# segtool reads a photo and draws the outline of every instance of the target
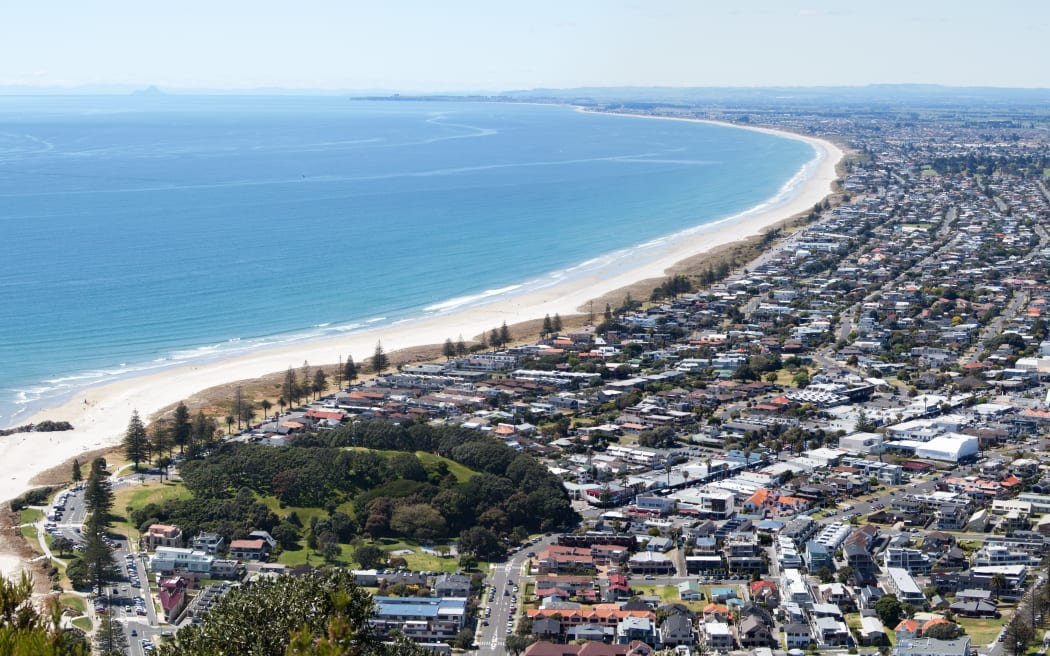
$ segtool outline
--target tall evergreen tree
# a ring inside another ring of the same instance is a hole
[[[162,419],[158,419],[151,424],[149,429],[152,452],[159,457],[166,451],[170,453],[173,443],[171,438],[170,425],[169,421]]]
[[[468,349],[462,336],[460,335],[455,345],[457,357],[463,357],[468,353]]]
[[[80,463],[78,459],[74,459],[72,467],[72,471],[71,476],[73,482],[78,483],[83,480]]]
[[[297,377],[293,368],[289,367],[285,374],[284,381],[282,387],[282,395],[290,407],[296,404],[299,397],[299,386]]]
[[[140,462],[146,459],[147,451],[149,447],[146,429],[136,409],[132,415],[125,433],[123,444],[124,452],[126,457],[133,462],[134,470],[138,470]]]
[[[447,338],[443,346],[442,352],[448,362],[456,355],[456,349],[454,344],[451,338]]]
[[[174,417],[172,423],[172,436],[174,444],[179,446],[180,453],[183,453],[191,437],[191,427],[189,410],[181,400],[174,412]]]
[[[545,337],[553,332],[553,325],[549,314],[546,314],[543,320],[541,331],[541,335]]]
[[[300,396],[308,402],[311,394],[313,373],[308,361],[304,361],[301,371],[300,381]]]
[[[389,358],[386,354],[382,346],[381,342],[377,342],[372,359],[372,370],[377,375],[381,375],[384,370],[389,366]]]
[[[85,504],[89,514],[88,519],[88,524],[105,529],[110,525],[109,514],[113,506],[113,493],[104,468],[93,467],[86,484],[85,495]]]
[[[344,365],[344,377],[348,385],[351,385],[357,379],[358,375],[357,368],[352,355],[348,355],[347,359]]]
[[[556,313],[555,314],[552,321],[552,325],[553,331],[559,333],[562,331],[563,327],[562,318],[561,320],[560,314]]]
[[[319,398],[320,394],[326,390],[328,385],[326,372],[320,367],[314,371],[311,388],[316,398]]]
[[[501,346],[505,346],[509,344],[512,340],[511,334],[507,325],[505,321],[501,324],[499,336]]]

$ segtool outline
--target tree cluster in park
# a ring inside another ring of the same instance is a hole
[[[171,418],[159,418],[147,429],[136,411],[134,411],[125,432],[122,444],[125,456],[132,461],[137,470],[141,462],[155,464],[165,471],[169,465],[175,448],[190,457],[196,457],[214,445],[219,436],[218,425],[201,411],[191,417],[190,413],[186,405],[180,401]]]
[[[237,654],[245,656],[421,656],[427,652],[403,640],[384,645],[384,637],[371,630],[368,620],[374,615],[373,598],[354,584],[352,573],[344,570],[313,571],[301,576],[288,576],[266,579],[229,591],[204,617],[201,623],[189,625],[178,632],[174,642],[163,646],[160,653],[164,656],[210,656],[214,654]]]
[[[572,523],[576,517],[560,480],[533,458],[519,453],[487,435],[467,428],[376,422],[359,422],[334,431],[297,438],[295,446],[276,447],[228,442],[214,448],[207,458],[184,462],[179,471],[193,498],[152,504],[134,512],[131,519],[143,528],[154,522],[174,522],[190,535],[199,530],[213,530],[230,540],[254,529],[272,530],[279,541],[290,546],[304,533],[313,549],[348,542],[357,534],[379,537],[404,537],[422,540],[460,536],[472,528],[482,529],[467,536],[473,546],[469,551],[484,559],[502,552],[501,540]],[[330,514],[316,525],[300,527],[279,518],[255,500],[253,494],[275,497],[285,506],[326,508]],[[415,455],[417,451],[435,453],[479,473],[460,483],[444,461],[424,463]],[[353,506],[352,516],[335,510],[348,502]],[[388,456],[377,451],[400,451]]]

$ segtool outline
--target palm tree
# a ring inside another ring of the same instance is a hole
[[[235,424],[235,419],[233,415],[227,415],[225,418],[225,422],[227,426],[228,430],[228,435],[232,435],[232,429],[234,422]]]
[[[1004,574],[996,572],[990,579],[990,586],[996,598],[998,598],[1001,591],[1008,584]]]
[[[284,412],[284,409],[287,403],[287,402],[284,396],[280,396],[277,401],[282,413]]]
[[[263,410],[264,414],[268,419],[268,414],[269,410],[274,406],[268,399],[263,399],[260,404]]]

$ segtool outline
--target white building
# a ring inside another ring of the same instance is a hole
[[[887,570],[888,577],[887,586],[887,591],[896,595],[901,602],[907,602],[920,607],[925,607],[926,601],[925,596],[921,589],[912,576],[904,569],[889,567]]]
[[[781,597],[786,601],[792,602],[802,607],[811,607],[813,603],[812,595],[802,576],[800,571],[796,569],[783,569],[781,577]]]
[[[883,452],[883,436],[877,433],[861,432],[857,432],[842,437],[839,441],[839,449],[852,453],[859,454],[877,454]]]
[[[170,572],[181,571],[205,574],[210,573],[212,564],[215,558],[204,551],[173,547],[158,547],[150,561],[150,569],[159,572]]]
[[[978,452],[978,437],[957,433],[951,433],[946,435],[937,436],[915,449],[915,457],[952,462],[957,462],[966,458],[975,456]]]

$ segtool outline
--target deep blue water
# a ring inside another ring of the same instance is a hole
[[[800,141],[721,126],[580,113],[564,107],[476,103],[370,102],[338,98],[74,97],[0,97],[0,309],[0,426],[9,425],[76,389],[136,372],[250,348],[441,311],[566,276],[575,265],[685,229],[734,215],[785,192],[815,151]]]

